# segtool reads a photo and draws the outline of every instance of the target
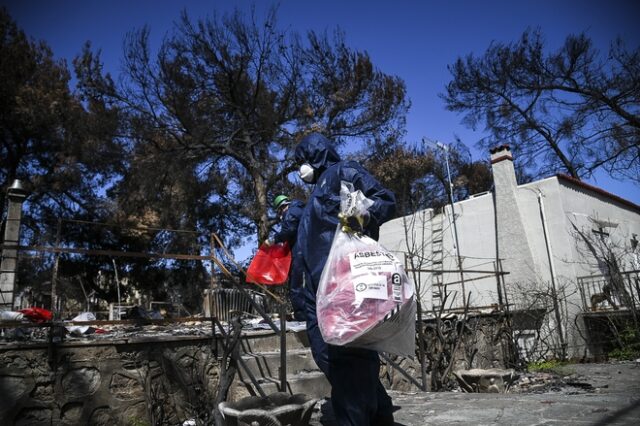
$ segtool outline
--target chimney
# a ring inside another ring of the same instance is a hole
[[[0,310],[7,311],[13,310],[14,293],[14,289],[16,278],[18,255],[17,247],[19,243],[19,233],[22,215],[22,206],[29,193],[24,189],[22,182],[16,179],[8,189],[7,194],[8,203],[3,244],[9,246],[2,249],[2,259],[0,265]]]
[[[492,170],[495,188],[502,190],[513,191],[517,186],[515,171],[513,164],[513,157],[509,145],[504,144],[490,149]]]
[[[536,276],[533,258],[519,203],[518,190],[512,154],[509,145],[500,145],[490,150],[494,185],[494,198],[496,237],[496,257],[502,260],[504,271],[510,273],[504,278],[507,283],[523,283],[535,280]]]

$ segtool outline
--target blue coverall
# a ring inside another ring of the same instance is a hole
[[[305,204],[301,201],[297,200],[292,200],[282,218],[279,231],[275,233],[273,239],[275,243],[288,242],[292,250],[292,260],[291,269],[289,275],[289,285],[290,287],[289,294],[294,311],[294,318],[299,321],[304,321],[306,318],[304,296],[302,293],[302,258],[296,246],[296,240],[300,219],[302,215]]]
[[[366,234],[377,240],[380,224],[390,219],[395,211],[395,195],[386,189],[359,164],[352,161],[342,161],[329,140],[320,134],[314,133],[305,137],[296,148],[295,157],[298,164],[308,164],[313,167],[317,180],[313,191],[305,207],[300,221],[296,246],[303,259],[305,286],[304,290],[307,312],[307,331],[315,361],[331,383],[331,399],[336,418],[340,426],[393,425],[392,402],[379,379],[380,362],[377,352],[371,350],[328,345],[321,336],[316,311],[316,294],[322,272],[328,257],[333,239],[339,222],[338,215],[340,208],[340,189],[342,181],[350,182],[374,203],[369,210],[370,218],[364,229]]]

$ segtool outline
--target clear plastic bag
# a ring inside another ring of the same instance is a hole
[[[415,316],[414,285],[409,279],[400,261],[391,253],[374,240],[366,236],[343,231],[342,227],[338,226],[329,255],[321,276],[316,301],[319,327],[325,341],[331,345],[362,347],[395,354],[413,356],[415,352]],[[357,191],[343,183],[341,194],[342,201],[341,208],[343,213],[354,213],[361,214],[373,203]],[[353,210],[347,212],[345,206]]]

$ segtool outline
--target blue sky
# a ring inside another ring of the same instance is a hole
[[[492,41],[513,42],[529,27],[540,27],[551,49],[559,48],[568,34],[586,31],[599,49],[607,51],[610,41],[619,35],[634,49],[640,44],[640,0],[520,0],[468,0],[429,1],[407,0],[382,1],[378,0],[326,1],[280,0],[278,19],[280,26],[302,33],[308,30],[331,30],[338,26],[345,31],[347,43],[352,47],[369,52],[375,65],[386,73],[404,78],[412,105],[407,122],[407,141],[418,142],[423,137],[449,142],[457,135],[471,148],[475,159],[485,158],[488,154],[472,149],[482,133],[469,130],[460,123],[460,116],[446,110],[439,97],[450,77],[447,69],[458,57],[469,53],[482,54]],[[272,5],[273,1],[213,0],[170,1],[166,0],[93,1],[89,0],[0,0],[20,26],[31,37],[44,40],[51,46],[56,56],[66,58],[69,64],[86,40],[90,40],[95,48],[101,49],[106,69],[116,75],[120,66],[123,38],[128,31],[149,25],[155,45],[169,31],[184,8],[193,19],[232,10],[236,7],[247,11],[254,3],[259,13]],[[640,204],[640,188],[599,175],[590,183]]]

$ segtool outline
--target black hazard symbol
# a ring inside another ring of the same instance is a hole
[[[401,303],[402,301],[402,281],[401,276],[399,273],[395,273],[391,275],[392,287],[393,300],[396,302]]]

